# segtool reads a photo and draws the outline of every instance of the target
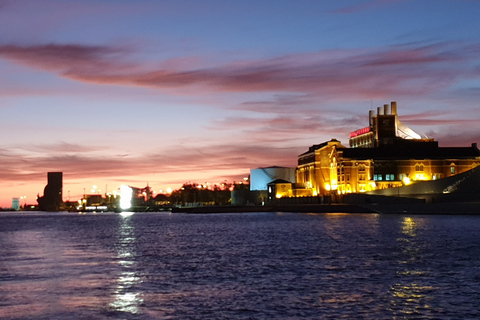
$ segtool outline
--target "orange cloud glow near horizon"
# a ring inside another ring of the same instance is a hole
[[[32,205],[47,183],[47,172],[60,171],[64,173],[64,200],[81,195],[93,185],[117,188],[123,183],[143,188],[147,183],[155,190],[180,187],[184,182],[217,183],[242,179],[251,169],[273,165],[295,167],[298,155],[313,145],[335,138],[347,146],[349,132],[364,127],[368,121],[368,111],[391,101],[398,101],[400,119],[414,130],[436,139],[441,146],[467,146],[480,141],[480,106],[478,100],[480,89],[480,46],[477,33],[479,2],[439,0],[434,11],[427,3],[370,0],[362,1],[299,3],[284,1],[272,5],[248,0],[229,5],[213,0],[196,3],[180,1],[168,5],[162,2],[145,1],[113,3],[107,0],[64,3],[58,0],[14,2],[0,0],[0,28],[5,31],[0,40],[0,172],[0,207],[10,207],[12,198],[25,197]]]

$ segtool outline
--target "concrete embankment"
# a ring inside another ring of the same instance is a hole
[[[212,206],[192,207],[176,208],[172,209],[172,212],[196,213],[230,213],[253,212],[291,212],[314,213],[374,213],[371,209],[349,204],[312,204],[310,205],[282,205],[280,206],[276,205],[254,206],[236,206],[232,205],[224,206]]]
[[[290,212],[313,213],[369,213],[392,214],[408,214],[412,215],[417,214],[476,215],[480,215],[480,202],[446,202],[442,203],[381,203],[363,204],[359,205],[355,204],[320,204],[298,205],[276,205],[254,206],[236,206],[232,205],[222,206],[208,206],[177,208],[173,208],[171,212],[179,212],[197,214],[222,213],[263,212]]]

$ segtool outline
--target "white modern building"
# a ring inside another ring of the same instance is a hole
[[[278,180],[284,180],[295,184],[295,172],[296,168],[285,167],[271,166],[273,167],[268,167],[253,169],[251,169],[250,174],[250,191],[264,191],[268,190],[268,184],[273,181]]]

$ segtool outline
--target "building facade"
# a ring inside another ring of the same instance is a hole
[[[308,151],[298,156],[298,165],[296,169],[296,180],[292,192],[293,196],[323,196],[337,194],[364,192],[402,186],[417,181],[435,180],[459,174],[472,169],[480,165],[480,151],[475,143],[468,147],[439,147],[437,141],[420,135],[399,121],[397,113],[397,102],[377,108],[377,113],[369,111],[369,126],[350,133],[349,149],[335,139],[310,147]]]

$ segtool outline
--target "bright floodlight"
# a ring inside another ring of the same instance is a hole
[[[129,186],[123,185],[120,188],[121,197],[120,200],[120,205],[121,209],[125,210],[131,208],[132,190]]]

